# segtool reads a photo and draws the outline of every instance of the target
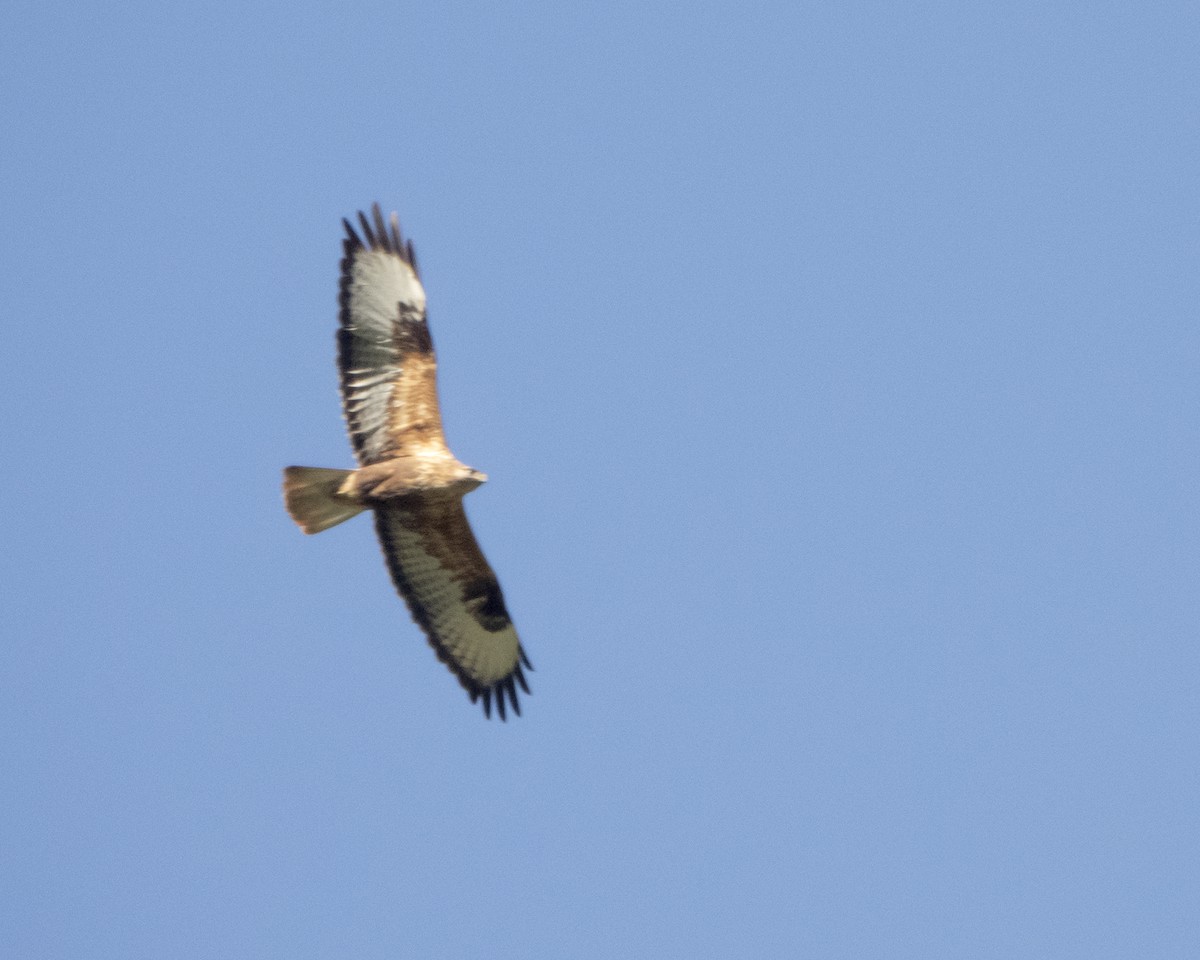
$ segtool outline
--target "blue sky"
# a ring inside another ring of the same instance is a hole
[[[1197,485],[1200,21],[1186,4],[687,3],[38,4],[15,0],[0,38],[4,378],[0,381],[0,470],[8,500],[1,561],[0,956],[29,958],[830,958],[1195,957],[1200,949],[1200,688]],[[426,646],[390,586],[368,521],[305,539],[282,512],[278,473],[286,463],[349,466],[332,357],[340,218],[376,200],[399,213],[422,258],[451,447],[492,479],[467,505],[536,669],[522,719],[487,723]]]

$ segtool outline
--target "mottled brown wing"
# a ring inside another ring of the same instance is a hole
[[[405,453],[445,449],[436,386],[436,359],[426,320],[426,296],[418,276],[413,248],[402,236],[395,213],[385,222],[377,203],[372,210],[374,225],[360,212],[361,239],[349,221],[343,221],[347,234],[341,268],[339,303],[338,359],[344,413],[355,454],[362,466]]]
[[[521,714],[516,686],[529,693],[522,666],[532,669],[508,614],[501,589],[469,526],[460,496],[405,497],[404,505],[380,506],[375,509],[376,527],[392,579],[440,659],[450,667],[474,702],[482,696],[484,712],[489,716],[493,700],[502,719],[506,719],[506,697],[516,714]]]

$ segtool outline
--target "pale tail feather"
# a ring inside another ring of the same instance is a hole
[[[351,471],[336,469],[292,466],[285,468],[283,488],[286,508],[293,519],[306,534],[315,534],[341,523],[360,513],[364,508],[356,503],[336,494]]]

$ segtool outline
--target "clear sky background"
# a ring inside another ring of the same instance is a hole
[[[0,565],[0,956],[33,960],[268,958],[1104,958],[1200,956],[1200,658],[1198,635],[1200,18],[1188,3],[288,3],[10,3],[0,32],[3,362],[0,472],[6,504]],[[448,437],[457,455],[492,478],[467,504],[536,669],[522,719],[486,722],[432,653],[394,594],[366,519],[306,539],[283,513],[278,485],[284,464],[350,466],[333,365],[339,219],[376,200],[399,212],[424,266]]]

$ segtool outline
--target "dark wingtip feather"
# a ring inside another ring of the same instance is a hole
[[[344,217],[342,221],[348,236],[344,242],[347,258],[351,257],[355,250],[365,248],[394,253],[407,263],[419,277],[413,245],[411,241],[405,239],[397,214],[393,212],[385,219],[380,206],[377,202],[372,204],[369,219],[366,211],[357,212],[358,229]]]
[[[521,688],[527,695],[532,693],[528,685],[520,664],[518,664],[512,675]]]
[[[358,213],[359,223],[366,241],[371,248],[375,248],[379,245],[373,233],[371,226],[364,212],[360,211]]]
[[[376,237],[379,243],[382,247],[390,252],[401,252],[399,248],[391,243],[391,239],[379,205],[377,202],[372,205],[372,212]]]
[[[519,645],[518,650],[520,660],[531,672],[535,669],[532,665],[523,649]]]
[[[450,665],[467,691],[472,704],[482,698],[485,717],[491,718],[493,704],[501,721],[507,721],[507,713],[510,708],[515,717],[522,716],[518,686],[527,694],[531,693],[519,663],[509,675],[489,686],[477,686],[471,681],[454,665],[439,654],[439,658]]]

